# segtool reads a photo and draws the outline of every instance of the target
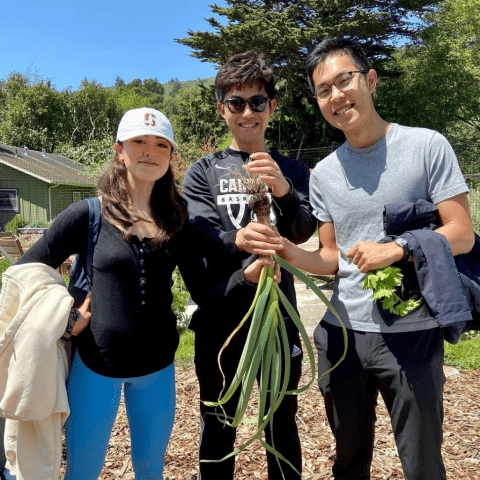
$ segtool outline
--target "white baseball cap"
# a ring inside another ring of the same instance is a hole
[[[147,135],[154,135],[165,139],[169,141],[174,149],[179,149],[177,143],[175,143],[173,129],[171,124],[167,117],[161,112],[155,109],[144,107],[127,111],[123,116],[118,127],[116,141],[124,141],[138,136]]]

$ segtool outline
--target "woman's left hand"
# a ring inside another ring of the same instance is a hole
[[[89,324],[91,320],[91,314],[90,310],[91,304],[91,295],[92,294],[88,293],[83,303],[78,309],[80,315],[72,329],[71,336],[78,336]]]

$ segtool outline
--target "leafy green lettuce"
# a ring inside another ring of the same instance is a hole
[[[414,310],[421,304],[421,300],[415,300],[411,298],[404,300],[399,296],[402,284],[403,275],[400,268],[390,266],[382,269],[373,270],[367,273],[363,286],[364,289],[373,289],[373,298],[375,302],[381,300],[383,309],[402,317]]]

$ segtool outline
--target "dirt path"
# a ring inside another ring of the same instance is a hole
[[[309,336],[313,336],[313,333],[316,327],[323,317],[327,308],[314,292],[310,289],[301,281],[295,281],[295,287],[297,299],[297,305],[302,322]],[[330,300],[332,293],[331,287],[327,286],[322,286],[321,289],[328,299]]]

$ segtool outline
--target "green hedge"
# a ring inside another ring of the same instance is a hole
[[[13,234],[18,235],[18,229],[21,228],[25,227],[27,224],[26,220],[20,215],[14,215],[16,216],[5,225],[5,231],[15,233]]]

